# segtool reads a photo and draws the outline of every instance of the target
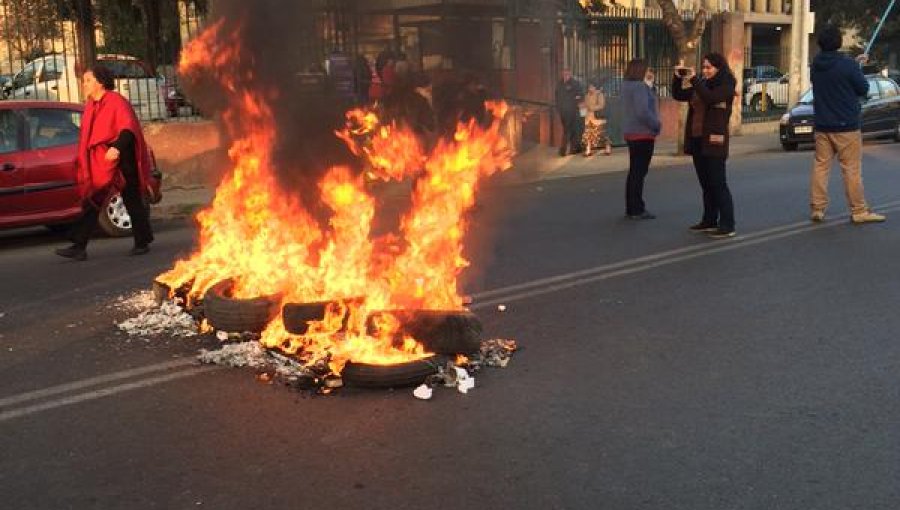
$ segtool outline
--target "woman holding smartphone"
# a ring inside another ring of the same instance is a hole
[[[706,233],[714,239],[724,239],[736,236],[733,201],[726,179],[726,162],[728,155],[730,138],[729,125],[737,82],[725,58],[719,53],[711,53],[702,58],[701,75],[697,76],[693,68],[677,67],[672,92],[675,99],[689,104],[685,136],[685,152],[691,155],[702,191],[703,199],[703,215],[700,222],[690,227],[691,232]]]

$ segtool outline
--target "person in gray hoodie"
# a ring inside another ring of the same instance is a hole
[[[654,73],[643,59],[634,59],[627,64],[621,91],[623,110],[623,123],[622,130],[629,149],[629,170],[626,182],[626,218],[636,220],[654,219],[655,215],[647,211],[643,198],[644,183],[654,151],[656,138],[660,132],[661,126],[659,117],[657,96],[654,90]]]

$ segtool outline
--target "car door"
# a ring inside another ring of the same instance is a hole
[[[13,99],[34,99],[36,74],[36,68],[37,66],[35,62],[31,62],[24,67],[13,79],[12,90],[10,96]]]
[[[24,192],[29,212],[62,216],[76,214],[80,210],[81,200],[77,184],[76,159],[81,117],[81,111],[72,109],[56,108],[28,108],[24,113],[26,140],[24,155],[25,175]]]
[[[116,90],[129,100],[140,120],[151,120],[165,117],[164,113],[165,109],[159,89],[159,84],[156,77],[138,60],[118,60],[103,64],[110,66],[116,78]]]
[[[877,80],[873,78],[868,79],[869,90],[862,106],[861,123],[861,129],[864,134],[869,134],[879,131],[879,126],[883,121],[884,114],[881,102],[881,95]]]
[[[12,217],[21,214],[24,204],[24,168],[22,160],[23,134],[22,119],[20,113],[13,109],[0,109],[0,225],[10,221]]]
[[[900,87],[893,81],[889,79],[878,79],[882,97],[884,116],[884,130],[891,130],[896,132],[900,132],[900,103]]]
[[[65,62],[62,56],[48,56],[43,59],[40,65],[37,69],[36,82],[36,97],[39,99],[53,101],[63,101],[68,100],[69,93],[66,89],[67,83],[65,70],[66,70]]]

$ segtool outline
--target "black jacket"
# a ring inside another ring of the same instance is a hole
[[[579,103],[583,100],[584,94],[584,90],[580,82],[573,78],[567,81],[560,81],[557,86],[556,93],[556,105],[560,113],[564,115],[577,113]]]
[[[696,76],[691,79],[689,85],[685,86],[681,77],[675,76],[673,80],[673,98],[679,101],[688,102],[696,95],[704,105],[704,112],[695,112],[693,104],[689,108],[686,125],[685,140],[685,153],[692,154],[698,149],[691,141],[691,128],[694,115],[703,114],[703,135],[700,144],[701,155],[712,157],[728,157],[730,138],[729,126],[737,85],[735,78],[731,74],[720,72],[711,80],[706,80]]]

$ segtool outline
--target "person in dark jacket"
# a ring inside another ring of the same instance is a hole
[[[623,109],[622,130],[629,149],[629,170],[626,183],[626,217],[634,220],[655,219],[654,215],[647,211],[643,198],[643,186],[655,148],[655,139],[661,128],[658,111],[658,101],[653,89],[654,75],[645,60],[636,59],[629,62],[626,68],[621,90],[621,96]]]
[[[685,152],[691,155],[702,191],[703,199],[703,215],[700,222],[690,227],[691,231],[708,233],[712,238],[723,239],[735,236],[735,224],[733,200],[726,179],[726,161],[728,156],[730,139],[729,126],[737,86],[737,82],[726,60],[720,53],[710,53],[703,58],[701,68],[701,76],[697,76],[693,68],[677,67],[673,83],[673,96],[676,100],[689,103],[685,137]]]
[[[579,104],[583,101],[584,91],[582,85],[572,75],[570,69],[562,69],[562,78],[556,88],[556,105],[559,112],[563,129],[563,138],[559,152],[560,156],[577,153],[579,148],[580,132]]]
[[[822,51],[815,58],[811,68],[811,79],[814,91],[815,133],[815,157],[811,178],[811,220],[815,222],[824,221],[829,200],[828,191],[828,181],[833,159],[837,156],[840,161],[847,200],[851,211],[851,221],[856,224],[885,221],[885,216],[870,211],[865,199],[861,171],[862,142],[860,121],[861,111],[859,99],[867,97],[868,83],[859,66],[868,58],[862,54],[857,62],[837,52],[842,43],[842,34],[836,26],[826,26],[818,34],[817,41]]]

